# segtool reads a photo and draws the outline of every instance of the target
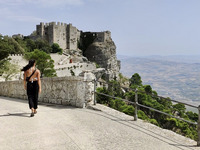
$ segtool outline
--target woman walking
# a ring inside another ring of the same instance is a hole
[[[31,109],[31,113],[30,117],[32,117],[37,113],[38,103],[38,93],[41,93],[41,88],[40,71],[35,67],[36,63],[35,60],[29,60],[29,63],[20,71],[24,71],[24,88],[27,92],[28,99],[29,103],[29,108]]]

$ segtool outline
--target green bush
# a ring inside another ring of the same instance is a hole
[[[129,105],[124,105],[122,108],[122,112],[129,115],[134,116],[135,112],[135,108],[133,106]]]
[[[112,98],[103,95],[97,94],[96,97],[97,103],[104,104],[108,105],[111,99]],[[109,95],[109,91],[104,87],[100,87],[96,89],[97,92],[107,94]]]
[[[144,111],[138,110],[138,118],[142,119],[143,120],[148,120],[149,119],[145,113],[143,112]]]
[[[122,111],[125,104],[125,102],[120,99],[114,99],[116,100],[111,100],[112,104],[111,103],[112,108],[113,108],[119,111]]]
[[[159,126],[159,125],[157,121],[158,120],[153,119],[149,119],[149,122],[155,125]]]

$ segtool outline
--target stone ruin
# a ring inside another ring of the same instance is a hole
[[[29,37],[34,40],[41,39],[48,41],[49,44],[57,43],[63,50],[63,55],[51,54],[51,56],[54,61],[55,69],[57,73],[58,77],[69,76],[73,75],[74,76],[78,76],[83,72],[88,71],[95,72],[95,75],[100,70],[102,75],[105,80],[110,80],[117,79],[119,74],[120,66],[120,62],[116,56],[116,47],[114,42],[111,37],[111,31],[99,32],[84,32],[79,30],[71,24],[56,22],[45,23],[41,22],[38,26],[37,24],[35,34],[31,34]],[[20,58],[11,56],[14,62]],[[104,69],[96,69],[98,68],[104,68]],[[102,77],[98,75],[98,78]],[[24,61],[19,61],[20,63]],[[22,65],[19,66],[23,66],[26,64]],[[101,71],[104,70],[104,73]]]
[[[71,25],[73,24],[59,23],[61,22],[55,23],[57,22],[45,23],[45,24],[42,22],[38,25],[36,25],[36,38],[41,38],[49,42],[49,44],[58,43],[61,48],[65,50],[66,49],[77,49],[78,42],[80,39],[80,34],[81,32],[75,27]]]
[[[33,38],[41,38],[49,42],[49,44],[57,43],[63,49],[65,53],[70,55],[73,58],[78,58],[78,57],[84,60],[96,63],[97,67],[105,68],[105,72],[104,77],[107,80],[111,80],[117,78],[119,73],[120,67],[120,62],[121,61],[117,60],[116,53],[116,47],[114,42],[111,37],[111,32],[107,31],[103,32],[84,32],[79,30],[71,24],[62,23],[58,22],[44,23],[42,22],[38,25],[36,25],[36,36]]]

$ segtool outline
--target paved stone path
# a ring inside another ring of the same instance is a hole
[[[94,108],[101,111],[86,109],[75,108],[67,106],[44,104],[39,105],[38,113],[34,117],[30,118],[30,111],[28,107],[27,101],[2,97],[0,97],[0,150],[195,150],[200,148],[196,146],[196,142],[167,130],[161,129],[155,126],[141,120],[135,122],[132,117],[126,115],[101,105],[97,105],[92,108]]]

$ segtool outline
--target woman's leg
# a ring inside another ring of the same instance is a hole
[[[34,97],[32,95],[28,95],[29,107],[31,110],[34,109]]]
[[[29,107],[31,110],[31,115],[29,116],[33,117],[34,115],[35,110],[34,107],[34,101],[32,100],[34,100],[32,95],[27,96],[30,98],[28,98],[29,100]]]
[[[33,117],[34,116],[34,112],[35,112],[34,108],[31,108],[31,112],[32,110],[30,117]]]
[[[33,87],[31,83],[28,82],[27,85],[27,92],[29,104],[29,108],[31,109],[31,115],[29,116],[33,117],[34,115],[34,97],[32,89],[33,90],[32,86]]]
[[[36,114],[37,113],[36,109],[38,108],[38,96],[39,86],[37,82],[37,80],[34,84],[34,113]]]

